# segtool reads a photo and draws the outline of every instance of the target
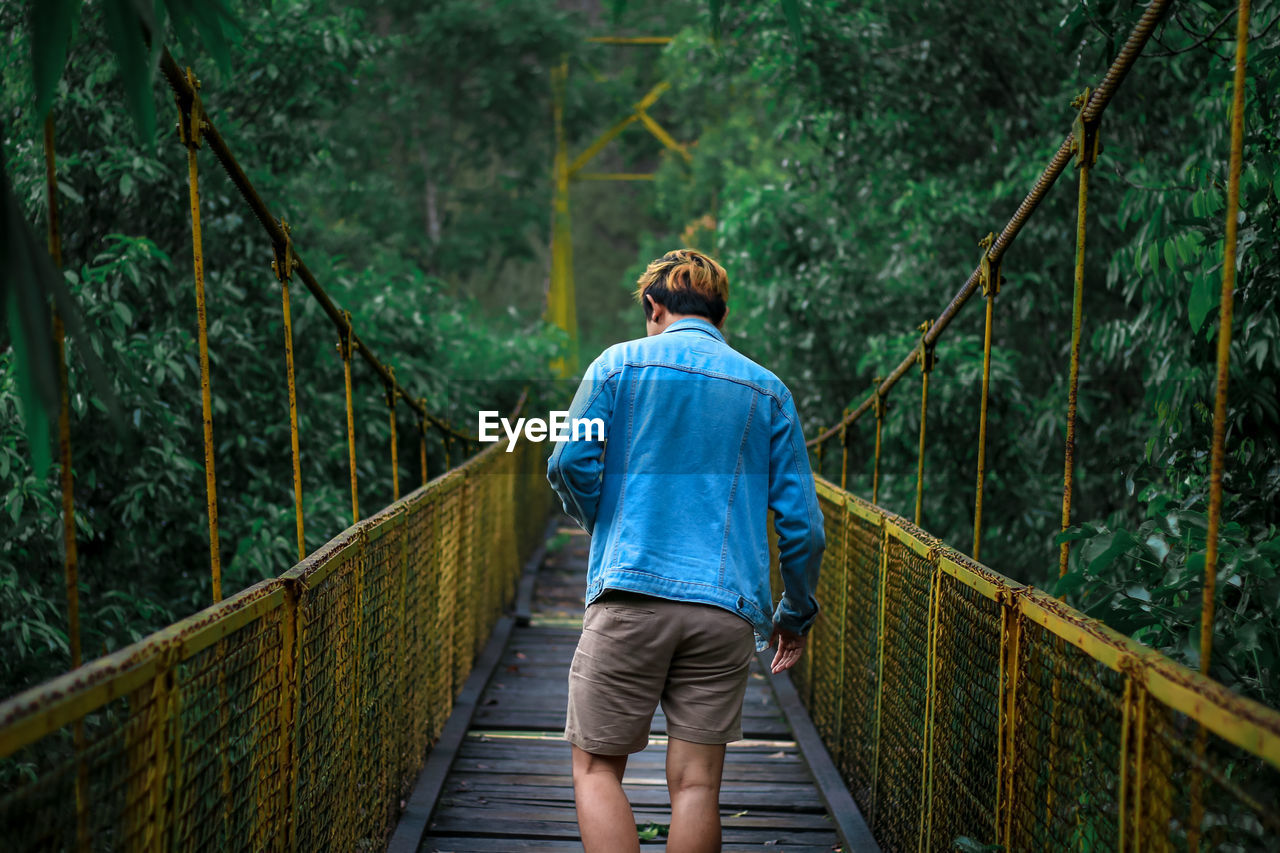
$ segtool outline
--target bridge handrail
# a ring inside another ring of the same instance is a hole
[[[831,603],[815,625],[806,654],[792,673],[798,691],[877,839],[885,849],[950,849],[959,835],[1008,850],[1075,849],[1091,839],[1094,850],[1196,849],[1197,839],[1250,849],[1261,839],[1280,837],[1280,714],[1118,632],[1034,587],[1015,582],[924,532],[911,522],[819,478],[817,484],[829,541],[819,581],[818,600]]]
[[[532,551],[543,529],[549,502],[539,446],[525,441],[508,454],[505,439],[341,533],[281,576],[262,581],[129,646],[0,703],[0,763],[9,778],[0,779],[0,830],[9,849],[153,848],[351,849],[384,843],[451,705],[502,607],[512,598],[523,557]],[[28,764],[30,779],[21,779],[21,764]]]

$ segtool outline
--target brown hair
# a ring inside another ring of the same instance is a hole
[[[728,278],[724,268],[712,258],[694,249],[677,249],[650,263],[637,282],[635,297],[644,307],[646,319],[652,319],[652,308],[643,298],[646,293],[673,313],[705,316],[715,324],[721,323],[726,311],[728,295]]]

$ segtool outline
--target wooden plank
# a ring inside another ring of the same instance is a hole
[[[819,793],[827,806],[846,849],[850,851],[879,851],[879,846],[853,800],[809,716],[803,707],[787,673],[771,674],[771,680],[780,705],[792,727],[797,742],[803,752],[818,788]],[[760,662],[767,672],[770,668],[772,657],[760,652]]]
[[[468,677],[440,736],[430,753],[427,762],[417,780],[387,848],[388,853],[414,853],[419,849],[429,819],[459,747],[470,725],[471,718],[483,690],[509,638],[514,622],[513,617],[503,616],[498,621],[490,638]]]
[[[534,583],[521,582],[521,597],[527,593],[528,624],[510,625],[505,647],[494,652],[489,678],[476,693],[465,723],[449,722],[449,727],[469,729],[450,750],[447,776],[435,783],[434,809],[418,831],[419,850],[483,853],[520,849],[581,851],[574,798],[570,746],[562,737],[567,700],[570,663],[580,636],[588,537],[571,527],[571,545],[543,559]],[[727,746],[721,796],[724,851],[769,848],[828,853],[845,837],[845,851],[877,848],[855,843],[842,802],[814,782],[821,772],[811,768],[813,746],[799,740],[779,686],[767,676],[767,663],[754,660],[743,707],[744,740]],[[631,756],[622,782],[638,823],[669,824],[671,812],[665,772],[666,748],[665,719],[659,706],[655,711],[648,748]],[[643,851],[665,850],[665,838],[641,843]],[[415,815],[421,826],[423,807],[418,805]],[[809,720],[790,691],[804,722]],[[521,618],[526,612],[521,601],[516,610]],[[821,746],[809,723],[809,737]]]
[[[523,568],[517,592],[514,616],[516,626],[523,627],[530,625],[531,618],[533,593],[538,572],[546,556],[546,541],[551,538],[556,522],[554,518],[549,520],[541,543],[526,562]]]
[[[432,837],[425,842],[422,849],[428,853],[511,853],[513,846],[512,839],[490,839],[478,837],[453,836],[449,837]],[[543,853],[582,853],[582,846],[579,842],[556,839],[529,839],[519,840],[519,850],[534,850]],[[760,853],[762,847],[761,843],[727,843],[721,848],[726,853]],[[783,850],[787,853],[831,853],[831,845],[800,845],[788,844]],[[663,843],[644,842],[640,848],[647,853],[657,853],[667,848]]]

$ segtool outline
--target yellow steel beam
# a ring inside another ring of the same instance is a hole
[[[673,137],[641,108],[637,113],[641,121],[651,133],[669,149],[679,153],[688,163],[692,159],[686,147],[677,142]]]
[[[583,172],[574,176],[574,180],[623,181],[643,181],[655,179],[655,173],[609,173]]]
[[[593,158],[611,141],[615,138],[630,124],[638,119],[637,115],[633,113],[620,120],[605,131],[586,149],[576,157],[568,167],[569,176],[572,177]]]
[[[649,46],[664,45],[672,41],[672,37],[652,36],[632,37],[610,36],[587,37],[586,42],[603,44],[641,46]]]

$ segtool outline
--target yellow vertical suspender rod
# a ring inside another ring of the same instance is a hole
[[[222,600],[222,592],[212,415],[202,240],[199,201],[197,150],[200,146],[204,125],[203,112],[198,92],[201,83],[188,67],[185,78],[191,96],[185,100],[179,95],[180,119],[178,125],[180,139],[187,149],[190,209],[193,246],[193,264],[197,307],[199,362],[200,367],[207,508],[209,532],[212,597],[214,602]]]
[[[1090,91],[1087,87],[1072,103],[1079,110],[1075,122],[1074,155],[1079,170],[1078,179],[1077,240],[1074,277],[1072,327],[1068,384],[1068,396],[1061,522],[1061,528],[1064,532],[1070,525],[1073,488],[1080,344],[1082,324],[1083,289],[1087,202],[1090,171],[1098,155],[1098,138],[1096,122],[1085,122],[1085,111],[1090,99]],[[1067,573],[1070,545],[1064,541],[1060,546],[1059,577]]]
[[[390,450],[392,470],[393,500],[399,500],[400,494],[398,463],[398,447],[396,426],[396,401],[397,393],[395,384],[389,384],[386,389],[386,400],[389,411],[390,439]],[[390,368],[392,373],[394,379],[394,368]]]
[[[281,219],[280,227],[285,237],[283,246],[273,244],[274,258],[272,268],[281,284],[289,410],[297,545],[299,562],[306,557],[300,459],[300,445],[299,438],[290,292],[292,273],[296,266],[288,223]]]
[[[59,391],[59,413],[58,417],[60,480],[63,518],[65,592],[67,600],[69,649],[71,670],[79,668],[82,661],[80,634],[78,585],[78,551],[75,528],[74,497],[74,480],[70,436],[69,387],[64,324],[55,302],[52,312],[52,323]],[[55,269],[62,268],[61,236],[58,209],[53,117],[51,112],[44,121],[44,148],[46,172],[46,196],[48,208],[48,247]],[[77,850],[89,850],[88,810],[89,788],[88,765],[82,757],[86,744],[82,719],[77,718],[73,727],[73,741],[76,757],[75,802]]]
[[[1227,193],[1219,329],[1216,365],[1217,370],[1212,439],[1208,512],[1200,636],[1200,670],[1207,675],[1210,670],[1212,651],[1222,503],[1222,479],[1225,462],[1225,430],[1237,256],[1239,188],[1242,165],[1245,97],[1250,0],[1239,0],[1237,15],[1237,38],[1231,119],[1231,142]],[[1191,779],[1191,811],[1188,835],[1189,848],[1195,850],[1199,845],[1203,811],[1201,775],[1197,768]],[[1207,733],[1202,725],[1198,725],[1195,746],[1196,757],[1202,761],[1206,750]]]
[[[353,524],[358,523],[359,518],[355,434],[355,422],[353,404],[351,362],[353,343],[352,326],[349,312],[343,311],[345,326],[340,332],[338,348],[343,362],[350,478],[352,511]]]
[[[999,262],[991,263],[989,251],[994,239],[994,233],[990,233],[981,242],[983,254],[980,264],[981,287],[985,301],[985,319],[983,369],[978,444],[977,475],[972,556],[974,560],[980,559],[980,551],[986,469],[986,444],[988,416],[991,353],[993,332],[993,310],[995,298],[999,294],[1001,273]]]
[[[933,345],[927,342],[927,335],[933,324],[933,320],[927,320],[918,327],[922,334],[919,352],[919,359],[922,375],[921,409],[915,511],[914,522],[918,527],[922,521],[924,456],[926,443],[926,423],[929,380],[930,374],[936,362]]]

